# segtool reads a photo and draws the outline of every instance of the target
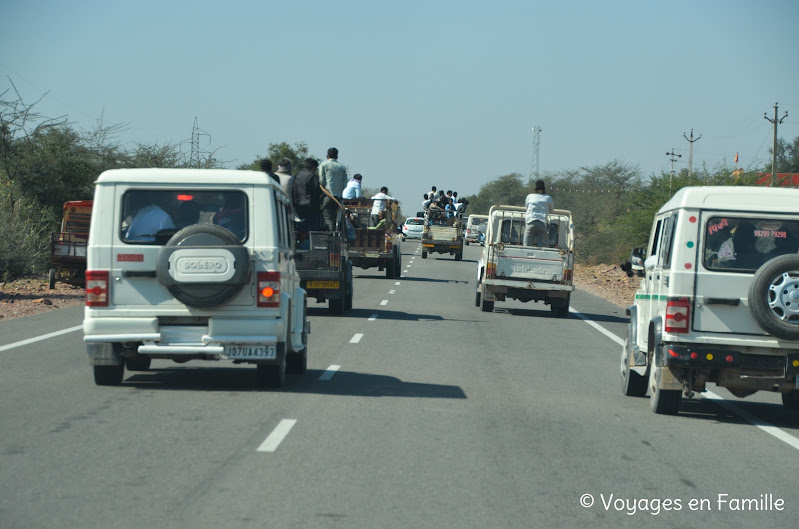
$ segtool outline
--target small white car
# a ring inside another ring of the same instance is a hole
[[[467,246],[471,243],[479,243],[481,239],[481,233],[484,238],[488,220],[488,215],[483,215],[473,214],[468,217],[464,234],[464,242]]]
[[[152,359],[227,361],[256,364],[261,380],[270,387],[283,387],[286,372],[303,373],[307,365],[307,336],[310,330],[306,315],[306,293],[301,287],[293,256],[294,238],[289,198],[272,179],[257,171],[165,169],[106,170],[97,180],[87,253],[86,304],[83,326],[88,355],[96,385],[120,385],[125,370],[140,371],[149,369]]]
[[[421,239],[424,227],[424,218],[420,217],[408,217],[402,227],[402,235],[406,238],[416,238]]]
[[[759,391],[780,392],[785,407],[799,411],[799,229],[799,190],[750,187],[717,187],[684,187],[658,211],[654,220],[644,263],[644,277],[628,311],[630,322],[627,341],[621,355],[622,390],[625,395],[642,397],[649,391],[651,409],[658,414],[678,414],[682,396],[705,391],[709,382],[725,388],[740,399]]]

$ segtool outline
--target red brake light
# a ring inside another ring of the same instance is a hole
[[[687,333],[689,329],[690,311],[690,298],[682,297],[684,298],[669,298],[667,302],[666,311],[665,332],[670,333]]]
[[[180,201],[189,201],[193,200],[194,196],[189,194],[178,194],[177,196],[177,200]]]
[[[90,271],[85,271],[86,306],[91,307],[107,307],[109,304],[109,271]]]
[[[269,272],[257,272],[258,297],[257,302],[258,307],[280,307],[280,272],[274,271]]]

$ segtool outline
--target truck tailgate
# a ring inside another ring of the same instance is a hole
[[[495,277],[499,279],[510,279],[524,281],[548,281],[559,282],[563,281],[566,267],[564,262],[565,258],[557,248],[537,248],[505,245],[503,249],[495,249],[496,272]]]

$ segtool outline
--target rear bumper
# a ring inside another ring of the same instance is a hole
[[[535,281],[499,279],[483,279],[483,283],[487,290],[499,293],[507,293],[512,289],[554,291],[570,292],[575,289],[573,285],[540,281]]]

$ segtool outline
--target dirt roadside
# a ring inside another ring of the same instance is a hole
[[[0,284],[0,321],[4,321],[72,306],[82,305],[84,301],[84,289],[60,283],[52,290],[48,289],[46,278],[25,278]],[[575,271],[575,284],[577,288],[585,290],[622,307],[629,305],[640,281],[638,277],[630,278],[615,265],[605,265],[585,266],[577,265]]]

